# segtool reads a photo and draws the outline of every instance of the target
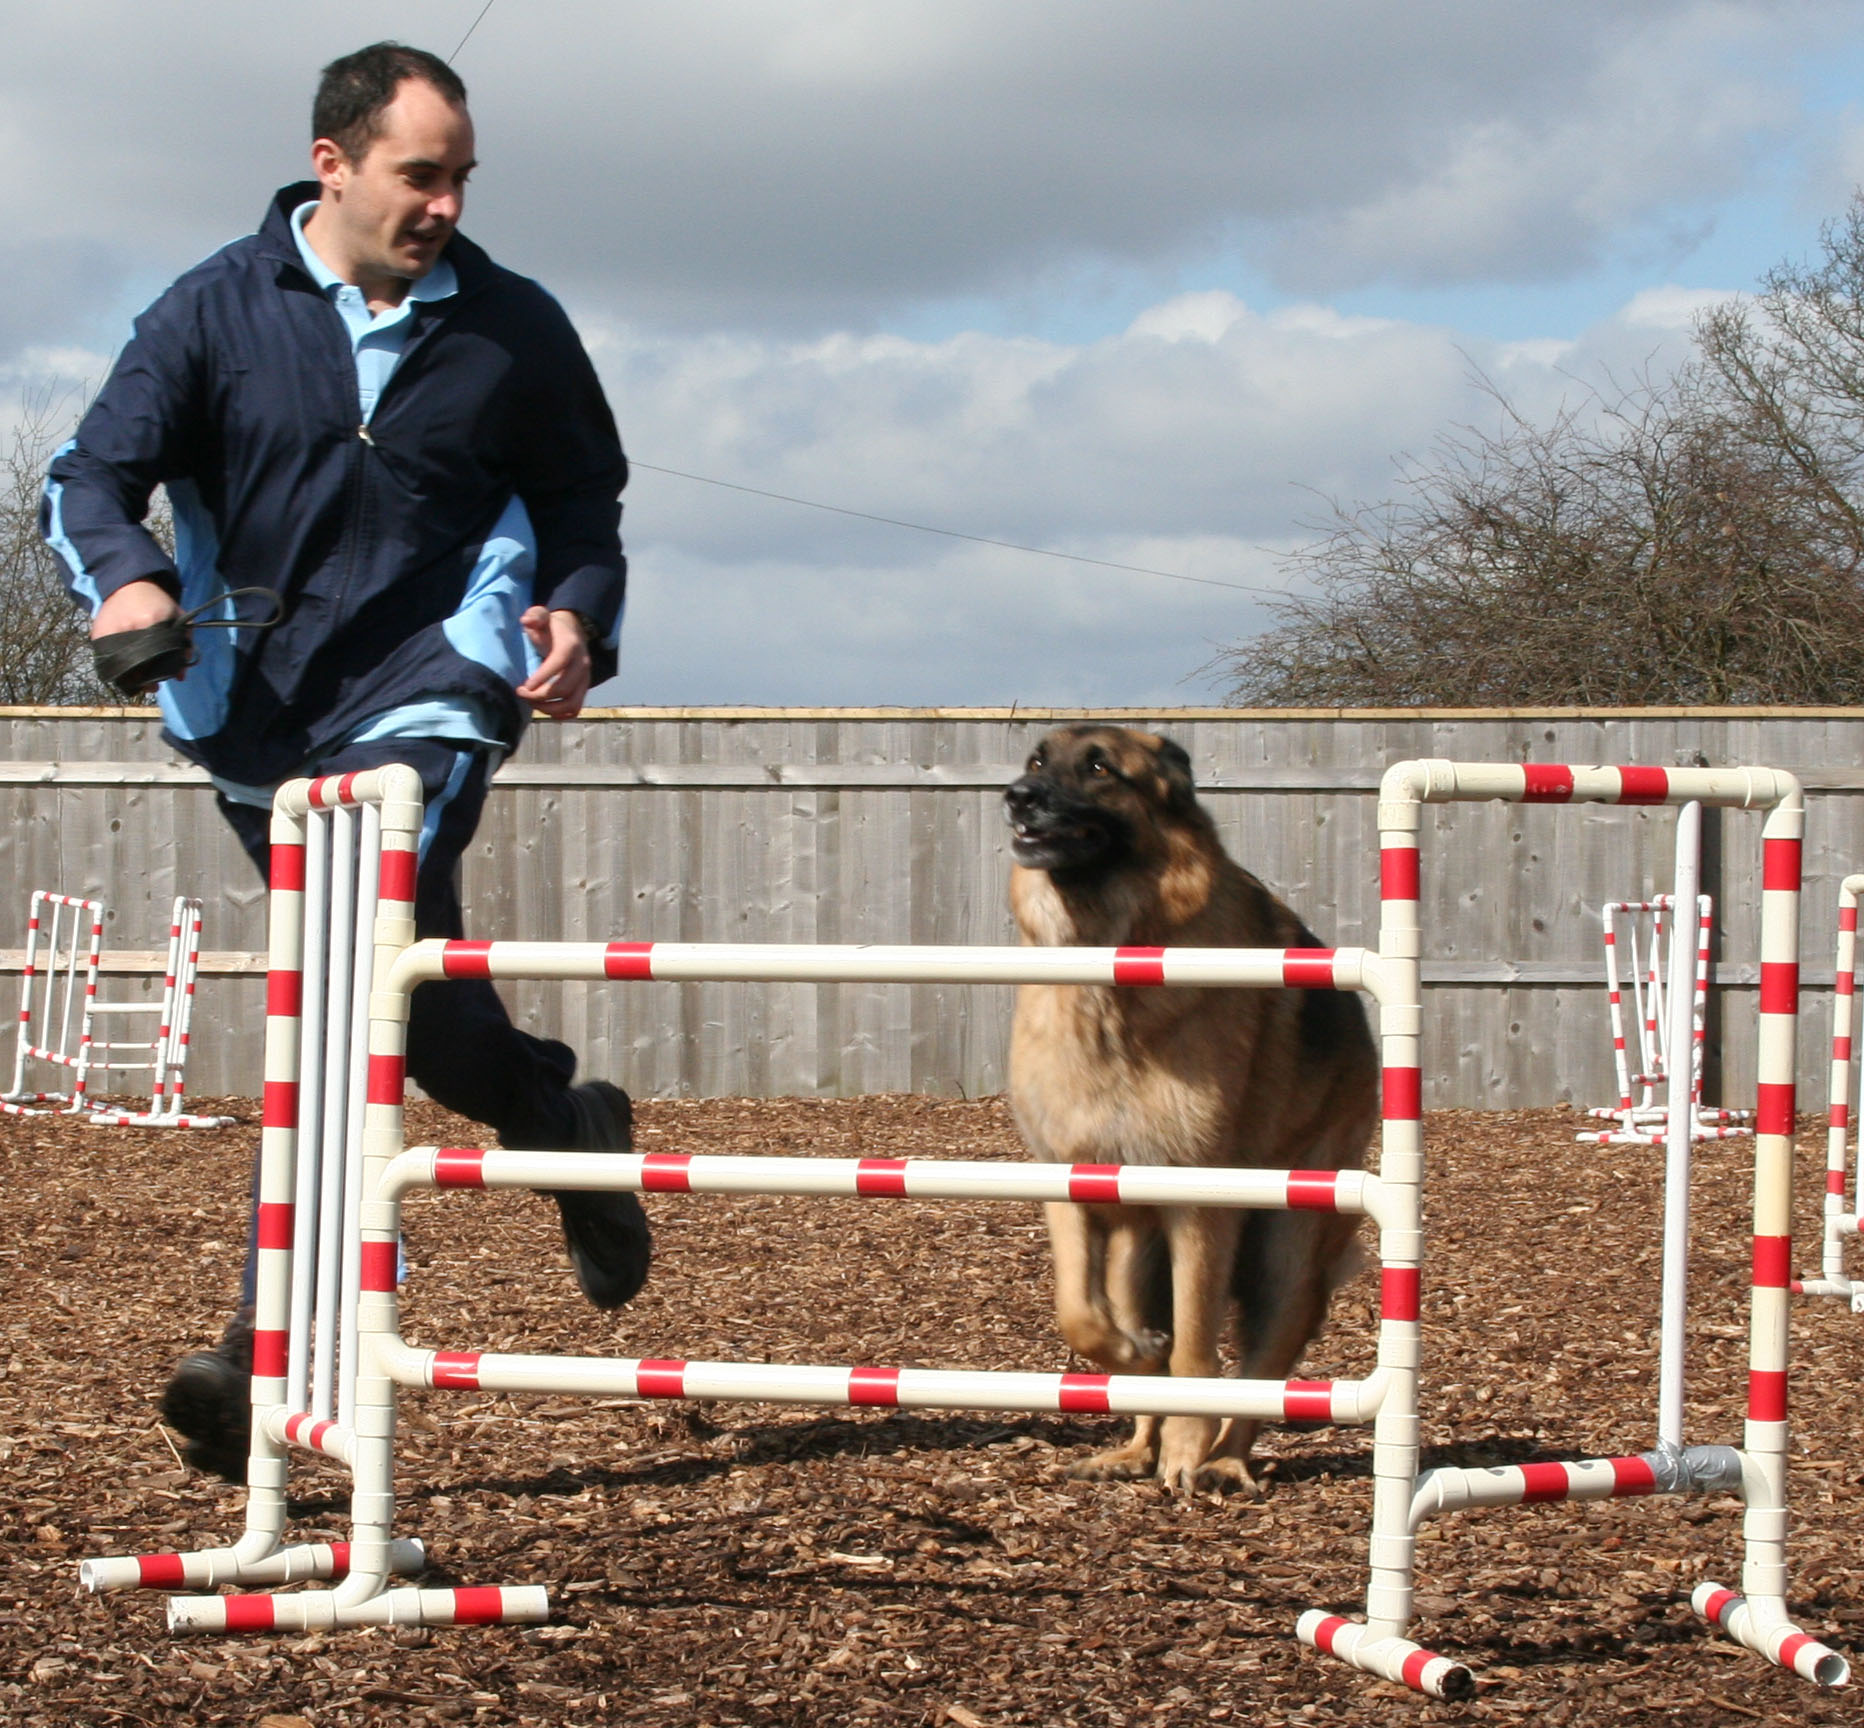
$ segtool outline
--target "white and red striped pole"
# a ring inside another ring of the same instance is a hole
[[[1859,1234],[1859,1218],[1864,1212],[1864,1141],[1859,1146],[1856,1186],[1849,1211],[1845,1203],[1846,1179],[1854,1117],[1852,1102],[1855,1091],[1853,1071],[1858,961],[1856,938],[1860,897],[1864,895],[1864,874],[1848,875],[1840,885],[1834,984],[1825,1181],[1822,1218],[1821,1276],[1793,1282],[1794,1292],[1848,1299],[1854,1313],[1864,1313],[1864,1280],[1850,1278],[1846,1271],[1845,1242]]]

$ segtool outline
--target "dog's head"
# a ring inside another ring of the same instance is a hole
[[[1173,816],[1185,817],[1196,807],[1189,755],[1170,739],[1109,724],[1059,727],[1038,741],[1023,774],[1004,791],[1005,814],[1013,833],[1012,856],[1020,866],[1047,871],[1108,870],[1139,859],[1154,850],[1161,823]]]

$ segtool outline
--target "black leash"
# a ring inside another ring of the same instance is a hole
[[[97,678],[129,696],[140,695],[160,682],[178,677],[195,659],[191,633],[193,628],[272,628],[283,619],[284,609],[281,595],[267,587],[249,586],[223,592],[192,609],[155,625],[110,633],[91,642]],[[201,613],[244,595],[263,595],[273,603],[273,616],[260,622],[235,618],[202,619]]]

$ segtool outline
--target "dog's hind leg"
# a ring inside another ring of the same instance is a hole
[[[1243,1378],[1286,1380],[1324,1323],[1333,1287],[1358,1264],[1353,1252],[1354,1219],[1342,1216],[1293,1212],[1253,1214],[1249,1221],[1237,1259],[1233,1289],[1238,1302],[1238,1345]],[[1236,1487],[1259,1492],[1248,1461],[1263,1422],[1255,1418],[1238,1418],[1227,1424],[1213,1449],[1208,1469]]]
[[[1228,1310],[1240,1222],[1235,1212],[1225,1209],[1178,1208],[1160,1213],[1170,1256],[1173,1321],[1170,1373],[1175,1377],[1215,1377],[1220,1369],[1219,1346]],[[1220,1429],[1215,1417],[1171,1416],[1163,1420],[1156,1474],[1171,1492],[1188,1495],[1205,1488],[1240,1485],[1222,1462],[1207,1463]]]
[[[1160,1327],[1169,1317],[1169,1267],[1153,1215],[1147,1210],[1050,1206],[1051,1241],[1055,1249],[1057,1314],[1069,1346],[1108,1372],[1145,1374],[1163,1372],[1171,1339]],[[1157,1458],[1159,1418],[1141,1415],[1128,1442],[1074,1465],[1069,1474],[1082,1480],[1150,1476]]]

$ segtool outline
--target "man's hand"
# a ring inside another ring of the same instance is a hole
[[[573,610],[549,610],[535,604],[520,617],[520,625],[531,644],[545,657],[536,672],[516,687],[516,694],[542,714],[553,719],[573,719],[580,713],[590,685],[592,666],[581,620]]]
[[[181,606],[161,583],[146,579],[125,584],[103,600],[91,621],[90,635],[92,640],[121,632],[160,624],[179,615]]]

